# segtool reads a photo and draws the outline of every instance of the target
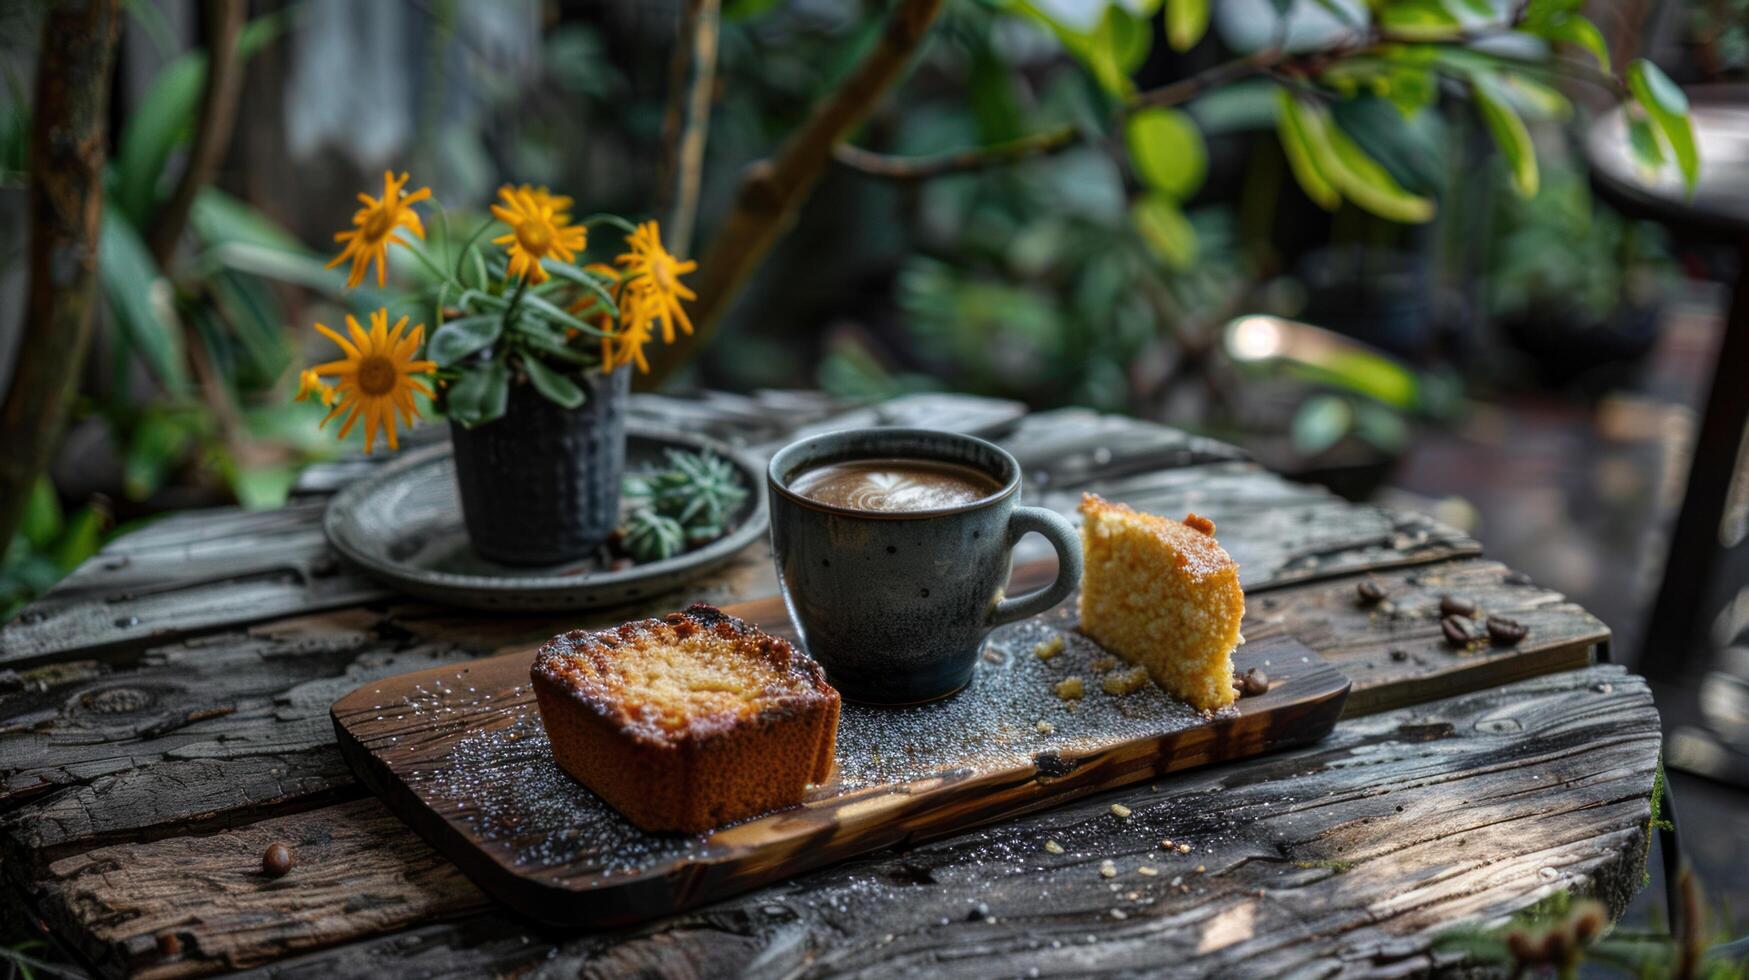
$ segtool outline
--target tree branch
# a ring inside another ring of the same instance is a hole
[[[30,157],[29,204],[29,293],[13,377],[0,408],[0,548],[13,539],[34,486],[56,449],[90,339],[101,224],[108,96],[118,24],[118,0],[58,0],[47,9],[38,66]]]
[[[209,48],[208,67],[195,136],[188,162],[171,197],[155,220],[149,234],[149,246],[160,269],[167,271],[186,224],[196,195],[209,181],[221,161],[233,131],[242,75],[237,45],[246,14],[245,0],[209,0],[207,7],[212,36]]]
[[[708,340],[733,297],[790,223],[831,160],[833,148],[858,126],[899,77],[939,12],[944,0],[899,0],[887,21],[880,41],[834,90],[817,102],[806,121],[791,134],[775,156],[750,165],[743,177],[735,202],[702,258],[697,287],[698,298],[690,307],[696,332],[676,338],[676,343],[657,348],[645,384],[655,386]]]
[[[1083,141],[1090,134],[1084,129],[1065,125],[1002,143],[925,157],[906,157],[881,154],[845,144],[835,148],[834,157],[839,164],[872,177],[912,181],[977,170],[1059,152]],[[1290,62],[1293,57],[1273,49],[1214,66],[1181,80],[1134,95],[1118,109],[1118,119],[1145,108],[1162,108],[1184,104],[1203,92],[1238,79],[1271,71]]]
[[[670,79],[670,100],[665,117],[665,161],[663,187],[667,227],[664,238],[673,252],[683,258],[690,254],[692,234],[697,212],[715,74],[720,16],[720,0],[688,0]]]

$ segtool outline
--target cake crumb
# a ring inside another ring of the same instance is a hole
[[[1112,669],[1117,666],[1118,660],[1114,657],[1108,655],[1098,657],[1089,662],[1089,668],[1096,673],[1104,673]]]
[[[1047,839],[1043,846],[1045,851],[1052,854],[1060,854],[1064,853],[1064,849],[1061,844],[1053,839]]]
[[[1206,869],[1204,865],[1199,864],[1195,870],[1198,873],[1206,873]]]
[[[1216,525],[1212,520],[1198,515],[1193,512],[1187,514],[1182,524],[1205,535],[1212,536],[1216,533]]]
[[[1065,700],[1075,700],[1084,697],[1085,693],[1084,681],[1078,676],[1071,676],[1054,685],[1054,691],[1059,698]]]
[[[1170,839],[1163,839],[1161,842],[1161,846],[1168,851],[1172,851],[1175,847],[1174,842]]]
[[[1099,874],[1105,878],[1114,878],[1118,872],[1114,862],[1110,859],[1106,859],[1101,862],[1098,869]]]
[[[1033,646],[1032,651],[1038,659],[1048,661],[1062,652],[1065,645],[1062,633],[1052,633],[1049,637]]]
[[[1179,854],[1187,854],[1192,850],[1189,844],[1180,844],[1176,847]]]
[[[1137,872],[1142,875],[1151,877],[1158,875],[1158,870],[1152,866],[1143,865],[1138,867]]]
[[[1110,812],[1114,815],[1122,819],[1127,819],[1131,816],[1132,812],[1128,807],[1122,804],[1115,803],[1110,806]]]
[[[1051,722],[1041,719],[1035,722],[1035,730],[1041,734],[1048,735],[1055,733],[1055,727]]]
[[[1112,909],[1110,912],[1112,918],[1120,920],[1127,919],[1127,913],[1120,909]]]
[[[1116,696],[1127,696],[1142,688],[1149,680],[1146,668],[1138,666],[1128,670],[1106,675],[1102,682],[1103,689],[1109,694]]]

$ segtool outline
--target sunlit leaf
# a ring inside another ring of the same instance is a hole
[[[1173,49],[1180,52],[1187,51],[1197,43],[1206,32],[1209,18],[1209,0],[1166,0],[1166,15],[1168,39]]]
[[[1326,210],[1333,210],[1341,203],[1341,195],[1326,169],[1327,163],[1315,156],[1313,146],[1308,134],[1304,111],[1291,93],[1284,89],[1278,89],[1278,137],[1295,178],[1310,199]]]
[[[1129,115],[1125,127],[1126,142],[1136,175],[1146,184],[1179,200],[1187,199],[1202,186],[1207,166],[1207,153],[1201,133],[1188,115],[1175,109],[1149,108]]]
[[[64,523],[63,513],[55,489],[47,476],[41,476],[36,482],[28,499],[19,530],[32,545],[40,549],[44,548],[60,534]]]
[[[1405,188],[1415,193],[1433,193],[1441,187],[1446,175],[1443,146],[1431,137],[1425,118],[1407,119],[1386,99],[1368,95],[1337,102],[1329,108],[1331,125],[1346,134]]]
[[[1636,164],[1642,172],[1648,175],[1655,175],[1662,167],[1665,161],[1663,149],[1657,134],[1649,120],[1642,116],[1635,116],[1627,122],[1630,149]]]
[[[1689,103],[1686,95],[1662,70],[1648,60],[1640,59],[1631,63],[1626,74],[1629,88],[1636,100],[1645,110],[1676,161],[1688,192],[1692,193],[1698,177],[1699,156],[1689,112]]]
[[[1477,75],[1472,78],[1471,93],[1480,114],[1495,144],[1506,159],[1511,169],[1515,190],[1527,197],[1536,195],[1539,179],[1538,166],[1533,142],[1521,118],[1505,101],[1497,83],[1485,76]]]
[[[1183,269],[1193,265],[1197,256],[1197,239],[1194,229],[1174,200],[1157,192],[1151,192],[1141,197],[1131,206],[1131,218],[1133,225],[1157,258],[1172,268]]]
[[[1307,150],[1307,155],[1319,171],[1344,197],[1371,213],[1397,222],[1416,223],[1430,220],[1435,210],[1432,200],[1404,190],[1392,176],[1338,127],[1332,124],[1326,110],[1319,106],[1290,96],[1284,106]]]
[[[1462,22],[1437,0],[1400,0],[1384,5],[1377,10],[1378,20],[1385,33],[1396,39],[1412,41],[1430,41],[1450,39],[1460,34],[1463,28]]]

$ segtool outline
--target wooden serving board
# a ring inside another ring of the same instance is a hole
[[[619,925],[670,914],[876,849],[905,845],[1178,770],[1242,758],[1320,738],[1333,728],[1349,691],[1349,680],[1299,642],[1283,635],[1241,646],[1235,657],[1236,668],[1262,667],[1273,681],[1269,691],[1207,718],[1151,686],[1120,698],[1100,687],[1102,650],[1074,630],[1072,601],[1041,618],[1000,628],[991,636],[972,684],[951,699],[899,709],[844,704],[838,735],[837,769],[831,782],[811,789],[804,804],[697,836],[649,834],[636,828],[555,766],[528,682],[533,649],[393,677],[362,686],[330,709],[341,748],[355,772],[399,815],[489,893],[529,917],[567,925]],[[795,638],[780,601],[772,598],[725,609],[773,633]],[[1065,632],[1065,651],[1047,662],[1034,655],[1032,646],[1055,630]],[[1086,680],[1086,697],[1069,703],[1054,695],[1054,683],[1073,674]]]

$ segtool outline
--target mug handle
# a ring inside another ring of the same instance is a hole
[[[1022,596],[1001,599],[992,611],[991,626],[998,626],[1045,612],[1067,597],[1080,584],[1083,562],[1078,532],[1068,520],[1055,511],[1040,507],[1022,506],[1016,508],[1010,517],[1008,543],[1010,549],[1027,533],[1036,531],[1048,539],[1057,553],[1059,567],[1056,579],[1047,587]]]

